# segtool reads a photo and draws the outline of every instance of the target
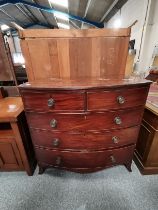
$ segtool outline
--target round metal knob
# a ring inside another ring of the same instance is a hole
[[[58,146],[59,146],[60,141],[58,140],[60,139],[56,138],[53,140],[53,146],[57,147]]]
[[[47,102],[48,106],[49,107],[53,107],[55,104],[55,100],[51,98],[49,99],[48,100],[48,104]]]
[[[118,95],[117,100],[119,104],[124,104],[125,102],[125,98],[123,96],[119,96]]]
[[[114,156],[112,154],[110,157],[112,163],[116,163],[116,160]]]
[[[115,117],[114,120],[115,124],[120,125],[122,122],[121,118],[119,117]]]
[[[55,161],[56,166],[57,165],[60,165],[61,163],[61,158],[62,157],[58,156]]]
[[[50,122],[50,126],[53,128],[56,128],[57,126],[57,121],[54,119],[53,118]]]
[[[117,144],[119,142],[119,138],[117,136],[113,136],[112,139],[113,143]]]

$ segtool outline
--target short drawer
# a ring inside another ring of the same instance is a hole
[[[93,152],[73,152],[61,151],[45,149],[37,148],[35,149],[37,159],[39,163],[45,163],[49,165],[60,167],[73,168],[89,168],[102,167],[114,165],[127,163],[132,160],[133,154],[133,153],[135,146],[133,145],[131,146],[117,149],[101,151]]]
[[[35,130],[32,129],[31,132],[32,139],[35,146],[46,147],[50,148],[51,149],[58,148],[56,149],[67,150],[96,150],[108,148],[112,148],[119,147],[130,144],[135,144],[138,136],[139,130],[139,126],[135,126],[137,127],[126,128],[126,129],[115,130],[111,132],[97,133],[87,133],[83,134],[73,133],[64,133],[47,131]]]
[[[87,109],[90,110],[98,110],[117,109],[124,108],[133,107],[145,104],[148,92],[148,87],[142,87],[140,88],[122,89],[107,91],[89,92],[87,94]]]
[[[35,128],[42,129],[58,131],[57,130],[63,131],[67,131],[74,130],[79,131],[92,130],[90,131],[97,130],[104,130],[122,128],[135,126],[140,124],[142,119],[143,109],[139,108],[140,109],[123,110],[99,113],[77,114],[66,114],[44,113],[35,113],[29,112],[27,113],[27,117],[28,123],[31,128]]]
[[[39,91],[35,92],[25,91],[21,91],[25,108],[25,110],[45,111],[52,111],[75,110],[84,110],[85,104],[85,96],[84,92],[79,91],[79,92],[70,91],[60,92],[47,92]]]

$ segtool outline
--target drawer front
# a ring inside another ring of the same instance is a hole
[[[118,149],[94,152],[71,152],[52,150],[36,148],[35,153],[36,151],[36,156],[39,163],[46,163],[46,164],[58,167],[77,168],[89,168],[102,167],[126,163],[132,160],[133,154],[133,152],[135,147],[134,145],[132,146],[126,147]]]
[[[57,130],[64,131],[77,130],[75,131],[96,130],[101,130],[114,129],[127,127],[131,127],[140,124],[142,118],[143,110],[144,109],[140,108],[139,109],[129,110],[122,110],[110,112],[98,113],[93,113],[85,115],[83,114],[67,114],[41,113],[30,113],[32,112],[27,113],[27,117],[28,123],[31,128],[35,128],[52,130],[56,131]]]
[[[92,92],[88,92],[87,95],[87,104],[88,110],[98,110],[117,109],[131,107],[142,105],[144,105],[145,104],[148,92],[148,88],[144,87],[142,88],[128,89],[118,90],[108,91]]]
[[[116,130],[111,132],[97,133],[87,133],[83,134],[71,133],[64,133],[47,131],[35,130],[31,130],[31,134],[34,145],[38,146],[47,147],[51,149],[55,149],[55,148],[59,149],[72,150],[89,150],[89,149],[93,150],[97,150],[101,149],[118,147],[130,144],[135,144],[136,142],[139,131],[139,126],[135,126],[137,127],[133,127],[124,129]]]
[[[84,110],[85,104],[84,106],[85,100],[84,99],[85,97],[84,92],[64,92],[66,93],[61,92],[57,93],[58,92],[47,92],[49,93],[41,92],[32,92],[22,91],[23,98],[24,104],[26,110],[47,111],[52,111],[73,110]]]

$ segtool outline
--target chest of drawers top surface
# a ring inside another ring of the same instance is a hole
[[[51,89],[58,90],[82,90],[100,89],[107,89],[123,87],[135,87],[140,86],[147,85],[151,84],[151,81],[148,80],[135,78],[136,79],[123,79],[119,80],[103,79],[97,79],[87,78],[85,79],[78,79],[73,80],[67,79],[53,79],[46,82],[44,81],[38,81],[28,82],[20,85],[19,88],[21,89],[25,89],[47,90],[53,90]]]

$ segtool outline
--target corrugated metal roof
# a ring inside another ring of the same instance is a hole
[[[87,28],[92,27],[92,26],[86,23],[82,23],[81,21],[72,19],[64,20],[55,17],[54,14],[48,12],[48,11],[36,8],[29,5],[23,5],[22,3],[17,5],[10,4],[3,6],[1,4],[0,10],[0,24],[5,24],[3,23],[10,25],[11,21],[15,22],[21,26],[25,28],[29,26],[36,25],[41,25],[45,26],[49,28],[58,27],[58,22],[65,24],[70,25],[70,28]],[[51,0],[25,0],[25,2],[32,3],[51,9],[54,9],[59,11],[64,12],[67,14],[78,16],[78,19],[83,18],[87,19],[88,21],[99,22],[110,7],[115,1],[117,5],[114,5],[114,12],[112,10],[105,18],[105,20],[109,20],[110,14],[115,14],[113,13],[118,9],[123,6],[123,4],[128,0],[120,0],[116,1],[112,0],[68,0],[68,8],[63,7],[56,4],[51,3]],[[0,4],[3,1],[1,0],[0,0]]]

